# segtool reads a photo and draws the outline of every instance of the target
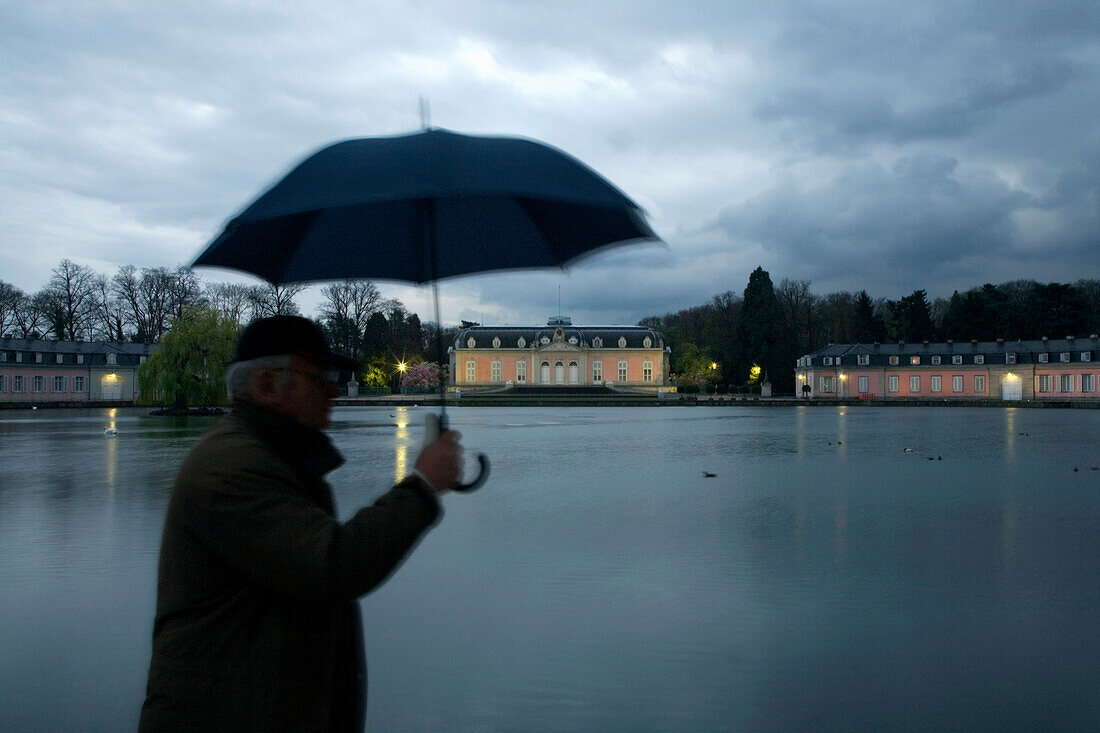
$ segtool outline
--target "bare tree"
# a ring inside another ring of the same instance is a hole
[[[52,332],[57,339],[73,341],[85,340],[90,336],[99,305],[98,300],[102,289],[99,281],[102,277],[89,268],[65,259],[54,269],[49,285],[34,298],[45,316],[49,320]]]
[[[252,286],[240,284],[222,283],[211,283],[206,288],[204,294],[211,306],[239,324],[244,324],[251,320],[251,306]]]
[[[818,298],[810,292],[810,281],[783,279],[774,292],[782,307],[789,330],[793,334],[798,353],[806,353],[816,348],[814,342],[816,331]]]
[[[363,357],[363,336],[371,315],[381,310],[382,299],[375,285],[369,281],[348,281],[327,285],[321,290],[325,300],[321,307],[322,321],[333,348],[358,358]]]
[[[5,335],[16,332],[19,328],[19,308],[27,298],[26,294],[18,288],[6,282],[0,281],[0,335]]]
[[[269,285],[253,286],[250,292],[250,305],[253,318],[259,318],[280,315],[300,315],[300,310],[293,298],[304,291],[308,286],[303,284],[275,285]]]

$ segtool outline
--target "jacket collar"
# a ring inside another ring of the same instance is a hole
[[[298,422],[284,414],[258,404],[244,397],[234,397],[232,403],[232,416],[246,425],[260,440],[274,449],[298,473],[308,480],[319,480],[327,473],[342,465],[345,460],[332,444],[329,438],[321,431]]]

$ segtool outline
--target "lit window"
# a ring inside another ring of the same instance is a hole
[[[986,389],[986,377],[983,375],[975,375],[974,384],[974,391],[977,393],[985,393]]]
[[[921,360],[919,355],[915,355],[910,357],[910,364],[913,365],[919,365]]]
[[[963,363],[963,359],[962,355],[953,355],[952,360],[952,365],[960,365]]]
[[[964,388],[963,383],[963,376],[957,375],[952,377],[952,388],[953,392],[958,393],[962,393]]]
[[[516,382],[527,382],[527,363],[525,359],[523,359],[516,362]]]
[[[823,393],[836,391],[836,377],[820,377],[820,391]]]
[[[595,384],[603,381],[602,361],[598,360],[592,361],[592,380]]]
[[[642,373],[642,378],[643,382],[653,382],[653,363],[650,359],[643,362]]]
[[[476,360],[471,359],[466,362],[466,382],[472,383],[477,381],[477,373]]]
[[[935,375],[930,377],[930,388],[932,393],[942,393],[942,377],[938,375]]]
[[[931,357],[931,363],[934,365],[940,365],[942,361],[942,360],[941,356],[937,355]]]
[[[1039,388],[1039,392],[1052,392],[1052,375],[1038,375]]]
[[[619,382],[623,382],[627,381],[627,360],[619,360],[617,366],[617,371],[618,373],[617,378]]]
[[[490,381],[494,382],[498,382],[502,381],[502,364],[500,359],[494,359],[491,363],[491,372]]]
[[[866,376],[858,376],[858,393],[865,393],[869,392],[869,378]]]
[[[920,376],[910,376],[909,381],[909,389],[910,393],[920,393]]]
[[[889,364],[892,365],[898,365],[899,363],[899,357],[897,356],[890,356],[889,359]]]
[[[1073,391],[1073,375],[1069,374],[1059,375],[1059,391],[1064,393]]]
[[[975,364],[979,365],[984,364],[984,355],[979,354],[974,356],[974,364]]]
[[[888,392],[895,393],[899,392],[899,379],[897,375],[893,375],[888,377]]]

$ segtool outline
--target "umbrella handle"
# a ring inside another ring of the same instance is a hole
[[[481,486],[488,478],[490,471],[490,465],[489,460],[485,454],[479,453],[477,457],[479,464],[479,473],[475,479],[467,483],[461,483],[453,487],[452,490],[465,493],[472,492]],[[448,429],[446,415],[436,415],[432,413],[427,413],[425,422],[424,445],[437,439],[441,430]]]

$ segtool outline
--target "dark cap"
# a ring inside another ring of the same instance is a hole
[[[357,360],[335,353],[329,349],[321,329],[305,317],[281,315],[256,320],[246,327],[237,342],[233,363],[269,356],[284,355],[296,355],[311,359],[342,370],[358,371],[359,365]]]

